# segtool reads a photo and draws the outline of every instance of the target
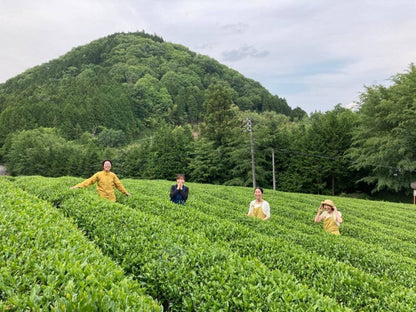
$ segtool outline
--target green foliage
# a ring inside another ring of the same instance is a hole
[[[151,138],[142,140],[138,143],[124,148],[119,155],[117,161],[121,164],[119,172],[122,176],[161,179],[170,179],[174,177],[179,173],[184,173],[188,172],[189,160],[190,155],[193,144],[193,139],[190,127],[172,127],[164,123],[154,134]]]
[[[103,255],[101,251],[90,241],[83,234],[69,219],[64,217],[61,211],[56,209],[50,204],[24,192],[3,178],[1,182],[2,188],[0,195],[1,213],[0,234],[2,238],[0,252],[0,310],[6,311],[163,311],[161,307],[146,294],[137,281],[126,277],[121,267]]]
[[[10,175],[41,175],[54,177],[68,175],[74,175],[87,176],[96,171],[98,165],[104,157],[104,152],[97,147],[94,139],[86,135],[81,139],[82,145],[67,141],[61,137],[57,129],[49,128],[37,128],[39,129],[21,131],[9,136],[5,144],[2,149],[2,153]]]
[[[259,311],[280,310],[350,311],[335,301],[300,283],[293,276],[277,271],[271,271],[259,260],[240,256],[220,244],[210,242],[205,235],[182,226],[169,225],[161,218],[132,207],[102,200],[97,201],[97,197],[89,192],[78,192],[76,197],[65,195],[64,187],[59,180],[42,183],[38,180],[30,178],[23,178],[16,182],[28,191],[33,192],[50,200],[58,198],[61,209],[77,223],[102,251],[116,261],[122,263],[123,268],[137,279],[146,289],[147,293],[162,303],[166,310],[195,311],[220,310],[237,311],[255,310]],[[175,210],[174,205],[167,200],[162,203],[166,209]],[[146,203],[154,206],[154,201]],[[57,188],[63,193],[60,197]],[[83,203],[81,208],[79,201]]]
[[[177,173],[182,173],[187,172],[190,151],[192,138],[191,132],[189,128],[177,127],[173,129],[167,126],[162,126],[154,135],[149,151],[150,160],[148,170],[152,178],[166,179],[170,179],[176,176]]]
[[[151,161],[149,154],[151,143],[150,139],[145,139],[138,143],[132,144],[122,149],[119,153],[117,157],[117,162],[121,164],[118,172],[121,176],[125,176],[137,178],[149,177],[148,168],[150,167]]]
[[[251,163],[248,138],[248,133],[242,130],[242,124],[247,117],[253,118],[257,184],[267,187],[272,185],[272,152],[275,157],[275,173],[277,188],[283,190],[327,194],[342,194],[386,191],[409,195],[409,184],[416,179],[415,139],[415,92],[416,70],[414,64],[410,65],[408,72],[394,76],[390,87],[377,86],[369,87],[361,95],[359,111],[353,113],[337,105],[332,111],[315,113],[309,116],[300,108],[291,109],[285,99],[271,94],[258,83],[206,56],[199,55],[180,45],[166,42],[160,37],[142,32],[114,34],[73,49],[62,57],[28,70],[0,85],[0,133],[1,161],[5,161],[11,174],[40,174],[49,176],[72,175],[88,176],[97,170],[97,164],[104,158],[110,157],[116,160],[122,176],[149,178],[169,178],[178,171],[183,171],[194,181],[246,186],[251,184]],[[175,130],[185,141],[168,141]],[[184,159],[180,164],[171,162],[178,154]],[[193,129],[192,138],[188,126]]]
[[[220,157],[214,148],[214,142],[203,138],[195,141],[193,145],[194,155],[190,164],[190,166],[192,181],[200,182],[215,181],[219,173],[218,163],[216,158]]]
[[[342,192],[351,192],[354,188],[354,181],[356,181],[356,175],[348,168],[350,164],[350,160],[345,157],[346,151],[350,148],[352,139],[352,132],[358,121],[358,115],[337,105],[334,110],[326,113],[327,114],[317,113],[313,114],[310,119],[301,121],[292,127],[283,130],[286,134],[282,138],[286,138],[282,146],[290,146],[288,149],[276,147],[278,152],[283,152],[286,156],[290,154],[290,161],[284,161],[285,171],[287,173],[282,176],[279,183],[283,189],[299,192],[338,194]]]
[[[367,174],[362,180],[373,186],[373,191],[379,191],[385,189],[397,191],[404,189],[409,190],[409,183],[415,180],[416,161],[415,148],[416,104],[416,68],[412,63],[407,74],[398,74],[392,79],[394,84],[388,88],[381,86],[368,87],[366,92],[361,95],[360,122],[354,135],[354,140],[349,155],[355,161],[354,168],[367,170]]]
[[[109,129],[105,128],[101,130],[102,131],[98,134],[97,139],[99,144],[104,147],[118,147],[125,144],[125,136],[123,132],[124,131],[119,130]]]
[[[55,127],[60,129],[63,137],[70,140],[76,139],[85,132],[94,133],[100,127],[122,131],[126,136],[126,144],[140,137],[140,131],[147,129],[155,130],[159,121],[177,125],[201,122],[205,116],[202,106],[205,91],[209,85],[221,81],[226,81],[235,90],[235,103],[247,109],[262,111],[262,101],[268,102],[264,110],[281,110],[280,104],[286,101],[273,96],[260,85],[206,56],[199,55],[180,45],[164,42],[162,38],[142,32],[114,34],[94,41],[84,46],[77,47],[61,57],[31,69],[0,85],[0,147],[10,133],[42,127]]]
[[[206,112],[205,117],[205,122],[202,131],[202,135],[213,141],[214,141],[215,147],[226,144],[230,139],[232,131],[238,123],[236,119],[236,110],[234,108],[232,97],[232,90],[225,84],[221,83],[217,83],[209,86],[206,92],[204,106]]]
[[[76,182],[76,178],[19,177],[11,180],[13,184],[60,207],[54,214],[64,212],[91,241],[115,262],[120,263],[124,271],[145,287],[146,291],[168,311],[205,311],[209,310],[246,311],[414,311],[416,304],[414,293],[416,226],[407,221],[416,217],[411,205],[332,197],[345,218],[340,229],[342,236],[335,236],[323,231],[321,224],[314,224],[313,218],[323,196],[280,192],[265,189],[264,198],[270,203],[272,216],[267,222],[246,216],[249,202],[254,198],[252,188],[228,187],[187,182],[191,192],[185,207],[169,202],[168,190],[173,181],[123,180],[123,184],[133,193],[131,197],[118,197],[118,204],[99,198],[94,189],[70,190],[69,186]],[[89,273],[98,279],[108,277],[99,269]],[[73,284],[74,290],[89,284],[83,280],[79,286],[75,278]],[[68,232],[62,231],[59,237],[50,236],[51,244]],[[32,266],[28,272],[36,272],[37,266]],[[24,253],[28,245],[25,244],[19,251]],[[28,233],[22,227],[20,236]],[[136,296],[136,291],[129,291],[130,296]],[[46,212],[34,214],[39,218]],[[31,240],[29,246],[40,240]]]
[[[306,112],[301,109],[300,107],[297,107],[291,111],[290,115],[291,119],[296,121],[297,120],[301,120],[307,116]]]
[[[65,140],[61,137],[59,135],[56,129],[44,128],[39,128],[39,129],[23,131],[13,135],[4,147],[5,158],[10,174],[21,174],[25,175],[36,174],[36,172],[45,172],[45,175],[49,176],[52,174],[51,170],[60,170],[57,168],[53,168],[53,165],[65,159],[71,149],[71,147],[67,145]],[[68,173],[67,172],[57,171],[59,172],[52,172],[57,176]]]

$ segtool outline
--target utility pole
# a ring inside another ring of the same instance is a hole
[[[272,163],[273,179],[273,190],[276,190],[276,186],[275,171],[275,164],[274,155],[275,157],[274,153],[274,149],[272,149]]]
[[[246,119],[247,123],[247,129],[250,133],[250,142],[251,150],[252,168],[252,173],[253,187],[255,190],[256,186],[255,167],[254,149],[253,134],[253,130],[252,121],[248,118]]]

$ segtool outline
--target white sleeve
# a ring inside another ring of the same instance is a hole
[[[248,213],[249,215],[252,211],[254,207],[254,201],[251,201],[249,207],[249,211]]]
[[[334,213],[334,220],[337,225],[340,226],[340,224],[337,220],[337,218]],[[341,212],[338,211],[339,216],[342,218],[342,216]]]
[[[328,214],[326,210],[322,212],[320,216],[320,217],[325,218],[326,218]]]
[[[270,206],[268,202],[267,201],[263,201],[262,209],[264,214],[268,217],[270,218]]]

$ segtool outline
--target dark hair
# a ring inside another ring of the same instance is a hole
[[[183,178],[185,181],[185,175],[183,174],[177,174],[176,179]]]
[[[262,188],[260,187],[256,187],[255,190],[259,189],[263,195],[263,193],[264,193]]]
[[[112,163],[111,160],[107,159],[106,159],[102,161],[101,168],[104,169],[104,163],[106,162],[110,162],[110,163],[112,167]]]

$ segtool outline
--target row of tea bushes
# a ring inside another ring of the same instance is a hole
[[[267,198],[272,206],[272,220],[265,222],[247,217],[248,203],[253,197],[253,191],[246,188],[193,184],[188,184],[192,189],[186,206],[173,205],[169,200],[169,186],[173,183],[167,181],[123,180],[124,185],[134,196],[130,197],[118,196],[121,205],[109,203],[107,208],[89,207],[100,201],[94,187],[83,190],[70,191],[69,187],[80,180],[73,178],[46,179],[38,177],[16,178],[16,184],[35,193],[65,210],[67,202],[72,202],[70,213],[103,251],[122,263],[125,270],[133,274],[155,299],[159,299],[167,309],[183,310],[219,308],[221,305],[209,305],[183,304],[191,298],[202,301],[202,288],[210,300],[217,300],[211,294],[224,288],[233,290],[227,295],[240,294],[235,285],[244,277],[245,269],[231,269],[235,275],[229,276],[228,271],[221,260],[216,270],[211,270],[212,264],[207,264],[191,251],[202,254],[205,258],[216,257],[226,251],[235,266],[244,259],[249,265],[243,264],[248,269],[254,262],[261,270],[260,276],[269,277],[266,284],[284,279],[288,280],[286,292],[256,301],[250,298],[243,304],[225,302],[225,310],[248,308],[245,304],[252,303],[249,310],[266,303],[262,310],[277,308],[279,310],[301,309],[312,310],[318,306],[322,309],[351,309],[355,311],[412,311],[416,310],[414,283],[416,261],[409,257],[413,244],[411,240],[405,244],[407,236],[400,236],[400,229],[390,226],[385,216],[400,215],[411,217],[413,213],[401,205],[335,198],[335,202],[342,206],[346,221],[341,230],[349,234],[338,237],[324,233],[322,225],[312,223],[319,201],[323,199],[319,196],[266,191]],[[321,294],[318,304],[301,306],[284,305],[278,300],[291,298],[295,301],[303,293]],[[198,279],[206,270],[218,273],[208,287]],[[127,221],[112,225],[112,215],[121,220],[128,215]],[[84,206],[76,208],[77,204],[88,198],[87,213]],[[155,258],[162,259],[157,265],[153,263],[150,268],[145,264]],[[140,243],[132,243],[125,231],[129,231]],[[169,267],[167,256],[174,265],[180,263],[181,269]],[[159,277],[161,285],[151,279],[156,271]],[[357,233],[357,226],[350,222],[359,222],[363,234]],[[127,229],[125,224],[131,224],[143,229]],[[108,233],[101,233],[96,228],[113,233],[111,239]],[[159,242],[146,243],[146,237]],[[173,279],[172,275],[181,275],[185,277]],[[187,279],[186,268],[192,271]],[[380,205],[380,215],[374,212]],[[170,230],[163,231],[158,227],[165,227]],[[195,283],[199,284],[198,289],[192,288]],[[108,221],[100,221],[101,215]],[[400,216],[396,222],[404,222]],[[164,249],[163,253],[152,249]],[[294,282],[300,288],[292,288]]]
[[[397,285],[392,281],[381,280],[371,275],[357,269],[348,264],[304,250],[301,246],[288,243],[277,236],[262,235],[253,228],[271,225],[255,219],[244,217],[246,222],[232,222],[223,218],[221,213],[216,214],[215,200],[210,199],[208,203],[201,200],[194,199],[185,206],[175,205],[166,200],[165,196],[160,189],[159,195],[148,196],[143,191],[140,197],[122,199],[123,204],[157,215],[168,223],[189,228],[196,232],[202,233],[213,242],[221,242],[225,247],[246,257],[258,258],[271,270],[279,270],[292,274],[301,282],[357,311],[384,311],[388,310],[403,311],[412,311],[416,305],[416,301],[411,290]],[[131,189],[137,188],[141,182],[131,181],[124,183]],[[314,240],[315,244],[322,244],[318,238]],[[235,209],[236,218],[241,214]],[[334,237],[328,235],[328,239],[334,239]],[[282,235],[293,235],[289,232]]]
[[[302,219],[302,215],[308,213],[302,210],[302,203],[295,203],[288,204],[286,199],[286,206],[277,206],[275,201],[271,201],[276,210],[275,214],[282,210],[292,209],[292,213],[284,218],[274,217],[268,222],[252,222],[250,226],[259,233],[284,240],[290,244],[301,245],[306,251],[314,253],[346,263],[381,279],[386,279],[407,287],[413,288],[416,282],[414,278],[416,274],[416,261],[399,253],[388,250],[379,245],[372,244],[344,235],[340,237],[329,235],[323,236],[322,225],[313,224],[313,215],[309,214],[309,223],[297,223],[296,229],[291,226],[292,220],[298,218]],[[239,195],[231,191],[225,196],[216,196],[219,192],[216,187],[212,187],[213,191],[209,193],[206,187],[195,185],[194,201],[209,203],[209,205],[197,205],[199,210],[206,213],[221,218],[223,218],[240,225],[244,218],[241,211]],[[308,228],[315,227],[321,231],[313,235]],[[379,231],[383,236],[383,227]],[[325,243],[317,244],[318,240]],[[199,186],[203,191],[198,192]],[[378,235],[376,232],[371,235]],[[402,245],[397,245],[397,249]]]
[[[347,221],[343,224],[341,229],[346,236],[355,238],[370,244],[377,244],[386,249],[402,254],[403,247],[395,248],[400,245],[416,244],[416,238],[414,234],[415,226],[409,222],[415,215],[414,209],[408,209],[412,205],[408,205],[393,203],[384,203],[365,200],[352,200],[348,198],[337,197],[335,202],[344,215]],[[271,192],[269,195],[271,201],[276,204],[278,209],[277,213],[293,213],[294,210],[298,210],[297,216],[302,223],[311,223],[319,205],[318,196],[309,195],[295,196],[291,193],[279,193]],[[415,256],[414,247],[407,250],[412,253],[411,257]]]
[[[290,274],[285,274],[278,270],[271,271],[257,259],[241,257],[220,244],[212,243],[204,234],[193,231],[184,226],[177,226],[167,222],[154,215],[116,203],[112,203],[99,198],[87,190],[69,191],[64,179],[49,179],[34,177],[17,179],[19,186],[39,196],[46,196],[76,222],[103,252],[121,264],[124,269],[135,277],[151,296],[161,302],[166,309],[174,311],[345,311],[349,310],[334,300],[322,295],[300,283]],[[153,205],[150,201],[142,205]],[[132,199],[141,197],[133,195]]]
[[[24,192],[5,178],[1,178],[0,207],[0,311],[159,311],[163,309],[150,296],[146,295],[140,285],[132,279],[126,277],[122,269],[107,257],[82,234],[70,220],[64,217],[62,213],[48,203]]]

